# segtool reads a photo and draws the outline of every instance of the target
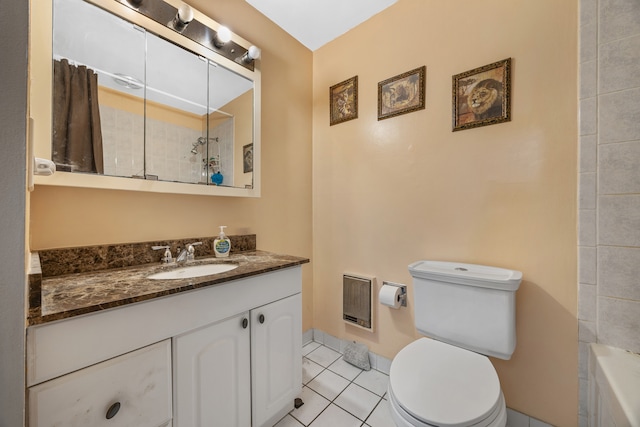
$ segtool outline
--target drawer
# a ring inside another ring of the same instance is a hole
[[[86,426],[99,427],[103,426],[116,427],[157,427],[163,425],[171,425],[172,409],[171,356],[170,339],[106,361],[29,388],[29,427],[75,427]],[[111,408],[111,417],[107,420],[107,414]]]

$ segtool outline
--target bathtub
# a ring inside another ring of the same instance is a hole
[[[590,344],[589,371],[589,395],[588,399],[589,427],[618,427],[623,426],[640,427],[640,355],[634,354],[627,351],[601,344]]]

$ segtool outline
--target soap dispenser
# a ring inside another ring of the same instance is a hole
[[[220,232],[218,237],[214,241],[214,252],[216,257],[228,257],[230,252],[231,247],[231,243],[229,238],[225,235],[224,230],[225,226],[220,226]]]

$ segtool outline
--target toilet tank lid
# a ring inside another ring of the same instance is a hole
[[[452,262],[423,260],[412,263],[407,267],[414,278],[420,278],[465,285],[513,291],[518,290],[522,277],[522,273],[518,271],[495,267],[471,264]]]

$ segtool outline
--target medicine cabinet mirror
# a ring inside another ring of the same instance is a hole
[[[34,156],[52,159],[58,171],[50,177],[35,177],[36,184],[58,185],[177,193],[259,197],[260,145],[260,71],[256,60],[249,68],[239,60],[223,56],[175,30],[170,23],[160,23],[140,13],[124,0],[34,0],[34,4],[50,4],[49,15],[36,6],[32,8],[37,25],[32,24],[31,72],[34,77],[31,90],[34,146]],[[196,22],[206,34],[216,34],[220,25],[194,10]],[[47,23],[52,35],[51,50],[37,45],[39,35],[45,39]],[[247,50],[251,44],[233,34],[232,45]],[[177,10],[183,3],[167,0],[162,5],[170,4]]]

